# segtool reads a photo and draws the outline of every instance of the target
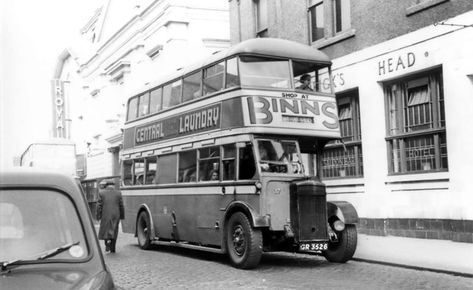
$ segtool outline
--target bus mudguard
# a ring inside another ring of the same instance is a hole
[[[141,212],[143,211],[147,212],[148,215],[150,219],[151,228],[150,231],[150,236],[151,240],[155,238],[156,237],[155,233],[155,229],[154,225],[153,216],[151,215],[151,211],[148,206],[147,204],[141,204],[139,207],[139,209],[136,215],[135,224],[135,238],[137,235],[137,231],[136,222],[138,221],[138,217]]]
[[[359,220],[357,212],[353,205],[351,203],[344,201],[330,201],[328,202],[327,203],[327,213],[328,217],[335,216],[339,218],[340,220],[346,224],[351,224],[358,223]]]
[[[251,206],[244,202],[240,201],[234,201],[226,208],[225,213],[225,221],[229,219],[234,212],[240,211],[246,214],[249,218],[252,224],[252,226],[257,228],[260,227],[269,227],[270,223],[270,217],[266,215],[267,216],[262,216],[255,212],[251,207]]]

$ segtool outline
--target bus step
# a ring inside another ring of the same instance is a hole
[[[151,243],[158,245],[170,246],[177,247],[192,249],[204,251],[221,254],[224,253],[222,249],[209,247],[202,246],[185,243],[186,242],[164,241],[155,240]]]

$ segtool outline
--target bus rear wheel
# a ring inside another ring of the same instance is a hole
[[[258,229],[252,228],[247,216],[240,212],[235,212],[230,218],[227,225],[226,240],[226,245],[228,254],[233,265],[238,268],[249,269],[256,267],[259,263],[262,255],[262,231]]]
[[[150,230],[151,223],[150,222],[150,218],[147,212],[146,211],[142,211],[139,215],[137,221],[137,237],[140,248],[145,250],[149,249],[151,245]]]
[[[328,249],[324,253],[325,258],[329,261],[339,263],[344,263],[351,259],[355,253],[357,242],[357,231],[355,225],[351,225],[347,224],[342,232],[338,233],[338,242],[329,242]]]

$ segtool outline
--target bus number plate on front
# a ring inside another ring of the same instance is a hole
[[[307,243],[300,243],[299,246],[299,250],[302,251],[322,251],[327,250],[328,246],[328,243],[324,242],[311,242]]]

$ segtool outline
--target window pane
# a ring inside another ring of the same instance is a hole
[[[84,234],[81,222],[76,207],[68,196],[54,190],[35,190],[27,188],[19,189],[7,189],[3,188],[0,192],[0,261],[11,261],[22,259],[30,261],[37,260],[39,255],[70,243],[78,243],[73,249],[77,251],[63,251],[47,259],[47,261],[61,260],[61,263],[74,262],[85,259],[89,255],[88,246]],[[2,289],[13,289],[2,280]],[[8,278],[3,275],[1,279]],[[50,273],[51,277],[57,277]],[[13,288],[23,288],[23,286]]]
[[[350,0],[335,0],[335,30],[336,32],[340,32],[350,28],[351,27],[350,12]]]
[[[223,88],[224,66],[224,62],[222,62],[218,64],[210,67],[204,70],[204,76],[203,83],[204,95],[207,94],[215,92],[220,90]]]
[[[228,88],[241,85],[240,84],[240,79],[239,81],[238,70],[237,61],[236,57],[231,59],[227,60],[226,74],[226,88]]]
[[[183,86],[183,102],[185,102],[201,96],[201,83],[202,75],[201,71],[198,72],[193,74],[185,78],[184,77]]]
[[[168,154],[170,155],[166,155],[160,156],[158,158],[158,183],[161,184],[165,184],[176,183],[176,176],[177,158],[177,154]]]
[[[223,168],[222,167],[223,173],[223,180],[235,180],[235,168],[236,164],[235,161],[236,155],[236,151],[235,144],[229,144],[223,146],[223,158],[222,162]]]
[[[199,149],[199,181],[210,181],[219,179],[215,179],[215,172],[219,176],[220,151],[219,146],[210,147]]]
[[[130,121],[136,119],[137,115],[138,98],[136,97],[129,101],[128,108],[127,120]]]
[[[162,108],[162,88],[158,88],[150,92],[150,113],[154,113],[160,111]]]
[[[253,152],[253,147],[251,143],[246,143],[244,147],[239,148],[239,180],[243,180],[252,179],[256,173],[256,169],[255,160]]]
[[[141,117],[145,115],[149,114],[149,93],[145,93],[139,97],[139,104],[138,117]]]
[[[179,153],[179,175],[178,182],[194,182],[197,180],[196,173],[196,150],[192,150],[192,151],[183,152]]]
[[[163,109],[166,109],[177,105],[181,103],[181,92],[182,82],[183,81],[179,80],[171,84],[166,85],[163,90]]]
[[[315,41],[324,38],[324,19],[323,2],[320,3],[310,8],[309,9],[311,24],[311,31],[312,41]]]
[[[131,185],[133,184],[133,180],[132,177],[133,177],[132,173],[133,161],[131,160],[127,160],[123,161],[123,184],[126,185]]]
[[[255,57],[240,57],[240,68],[241,84],[248,86],[270,87],[277,88],[289,88],[291,83],[290,80],[289,60],[283,60]]]
[[[143,185],[144,183],[144,159],[140,159],[138,160],[134,160],[134,184],[137,185]]]
[[[267,28],[268,26],[267,7],[267,0],[258,0],[255,2],[256,8],[256,13],[257,17],[256,22],[257,32]]]
[[[325,150],[323,155],[322,168],[323,177],[327,178],[350,177],[358,177],[363,176],[363,162],[362,158],[361,145],[357,144],[357,145],[346,146],[346,152],[343,147],[339,147]]]
[[[146,177],[145,184],[154,184],[156,180],[157,160],[157,158],[155,157],[151,157],[146,159]]]

